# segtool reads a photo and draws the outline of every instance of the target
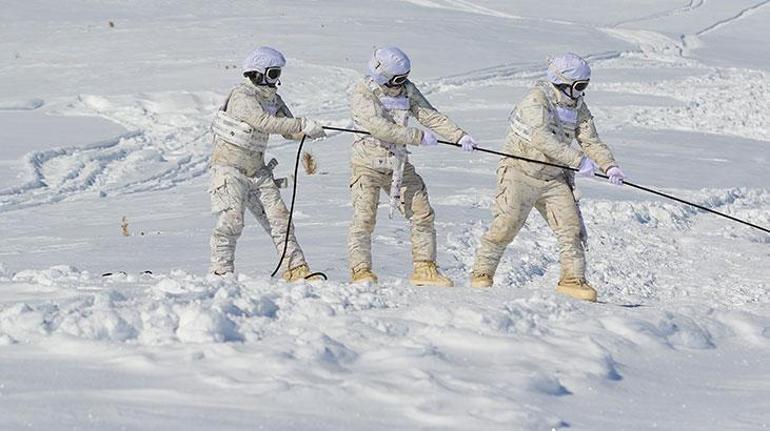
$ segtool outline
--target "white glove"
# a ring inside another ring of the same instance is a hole
[[[457,142],[462,146],[462,150],[466,152],[470,152],[474,151],[476,146],[476,142],[471,136],[466,134]]]
[[[302,121],[302,133],[311,139],[315,139],[324,138],[327,136],[324,130],[322,125],[318,121],[310,119],[304,118],[300,121]]]
[[[608,169],[606,173],[609,178],[610,182],[615,185],[622,185],[625,178],[625,174],[623,172],[619,167],[614,166]]]
[[[591,159],[586,156],[584,156],[581,160],[579,165],[577,174],[584,177],[590,177],[594,176],[594,171],[599,167]]]
[[[422,146],[434,146],[438,145],[438,139],[436,135],[432,132],[424,129],[422,138],[421,143]]]

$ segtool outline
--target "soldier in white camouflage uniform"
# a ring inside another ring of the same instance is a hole
[[[572,171],[503,157],[497,168],[497,192],[493,207],[493,221],[488,231],[482,238],[476,256],[471,282],[472,287],[490,287],[493,283],[493,277],[505,249],[523,225],[533,207],[539,211],[556,235],[559,243],[561,276],[556,291],[581,299],[596,301],[596,292],[587,282],[585,276],[586,266],[584,252],[585,230],[574,193],[574,176]],[[505,152],[537,160],[578,168],[580,175],[591,177],[597,167],[607,174],[613,184],[622,184],[624,176],[610,150],[600,139],[595,128],[593,118],[582,96],[589,82],[591,70],[585,60],[574,54],[567,54],[550,60],[547,69],[547,81],[538,82],[512,112],[510,128],[504,148]],[[580,148],[571,146],[574,139]]]
[[[430,204],[425,184],[407,157],[407,146],[436,146],[438,138],[431,129],[448,141],[460,143],[466,151],[472,151],[476,142],[472,138],[432,106],[408,78],[411,67],[410,59],[399,48],[381,48],[376,50],[368,66],[368,75],[354,86],[350,101],[353,120],[358,127],[371,133],[371,137],[362,135],[355,138],[352,153],[352,174],[350,183],[354,214],[349,230],[348,248],[351,277],[354,282],[376,282],[377,278],[372,269],[371,236],[375,226],[380,190],[384,190],[390,197],[391,212],[400,211],[411,223],[412,254],[414,270],[409,280],[415,285],[452,286],[453,282],[439,272],[436,262],[436,234],[434,226],[434,212]],[[414,118],[430,131],[408,126],[410,116]]]
[[[212,211],[218,216],[211,238],[211,255],[210,272],[219,275],[233,272],[236,243],[244,228],[244,213],[247,208],[255,217],[270,236],[279,254],[283,251],[288,219],[288,211],[282,200],[272,172],[275,163],[265,164],[264,155],[270,134],[279,134],[288,139],[301,139],[303,135],[314,140],[325,136],[322,126],[317,121],[294,117],[277,92],[276,86],[286,61],[281,53],[269,47],[260,47],[251,53],[244,62],[243,69],[244,81],[233,89],[219,112],[212,126],[214,133],[214,150],[211,160],[211,182],[209,191],[211,196]],[[287,251],[282,267],[284,279],[288,281],[302,280],[311,273],[291,226]]]

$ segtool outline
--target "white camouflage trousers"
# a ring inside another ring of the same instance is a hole
[[[542,180],[531,177],[519,171],[515,167],[504,165],[497,169],[497,192],[493,207],[493,220],[489,229],[481,238],[473,269],[474,273],[494,275],[505,249],[512,241],[525,222],[532,208],[536,208],[545,219],[557,238],[559,247],[561,278],[584,278],[586,265],[583,243],[584,227],[572,190],[565,177],[560,177],[550,180]]]
[[[367,167],[353,164],[352,168],[351,191],[353,210],[353,217],[350,225],[348,238],[349,264],[351,271],[359,267],[371,268],[372,262],[371,250],[372,234],[375,228],[378,203],[381,189],[389,193],[393,174],[383,172]],[[434,226],[434,212],[430,204],[426,187],[421,177],[416,173],[413,165],[407,162],[404,169],[401,191],[400,212],[410,221],[411,229],[412,257],[414,261],[436,261],[436,234]]]
[[[209,189],[212,209],[217,218],[210,242],[210,266],[209,271],[221,274],[234,271],[234,264],[236,243],[243,230],[245,209],[248,209],[271,237],[279,256],[283,250],[289,213],[281,197],[279,189],[275,184],[272,172],[265,169],[254,178],[247,177],[234,168],[214,165],[211,169],[211,185]],[[304,255],[296,240],[294,233],[294,226],[291,226],[287,250],[282,266],[282,271],[305,264]]]

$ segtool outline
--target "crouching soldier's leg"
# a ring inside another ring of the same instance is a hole
[[[430,204],[426,187],[421,177],[416,173],[413,165],[406,164],[404,171],[401,193],[401,210],[406,218],[410,221],[413,264],[413,272],[409,279],[411,283],[418,286],[452,287],[454,284],[451,279],[440,273],[436,262],[436,233],[434,224],[435,214]]]
[[[286,243],[286,253],[282,263],[283,279],[289,282],[305,279],[311,272],[295,236],[294,225],[288,226],[289,212],[282,199],[278,188],[274,182],[272,173],[258,186],[253,186],[247,202],[250,210],[271,238],[276,248],[279,257],[281,256]],[[289,230],[288,243],[286,242],[287,226]]]
[[[210,241],[210,265],[209,272],[214,274],[221,275],[234,272],[234,264],[236,243],[242,232],[244,224],[244,202],[247,191],[243,182],[234,174],[225,169],[213,168],[211,172],[212,176],[210,191],[212,211],[217,217]]]
[[[471,279],[471,286],[479,288],[491,287],[493,283],[493,278],[506,247],[510,244],[525,222],[534,204],[540,196],[543,182],[518,172],[513,167],[503,166],[497,169],[498,185],[492,210],[493,214],[493,220],[488,231],[482,236],[476,256]]]
[[[597,293],[586,281],[585,275],[586,265],[584,247],[581,238],[582,223],[572,191],[566,181],[554,180],[536,206],[556,235],[559,244],[560,260],[560,280],[557,286],[557,291],[576,298],[591,301],[596,301]]]

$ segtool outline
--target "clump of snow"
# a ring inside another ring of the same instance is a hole
[[[178,339],[182,342],[204,343],[209,342],[220,342],[241,340],[241,337],[235,329],[235,324],[226,317],[222,311],[217,308],[203,308],[201,305],[193,303],[185,306],[181,306],[175,311],[179,318],[176,333]]]
[[[58,265],[45,270],[24,270],[17,273],[13,276],[12,281],[17,282],[25,282],[47,286],[53,286],[61,284],[76,285],[80,283],[87,283],[91,275],[87,272],[81,272],[75,267],[67,265]]]
[[[21,342],[29,342],[40,337],[40,336],[49,334],[49,330],[47,317],[50,306],[44,306],[34,308],[25,303],[18,303],[7,307],[0,309],[0,335],[4,335],[10,337],[9,339],[15,340]]]
[[[105,97],[94,95],[80,95],[77,100],[83,104],[83,105],[97,112],[104,112],[111,108],[114,105]]]

